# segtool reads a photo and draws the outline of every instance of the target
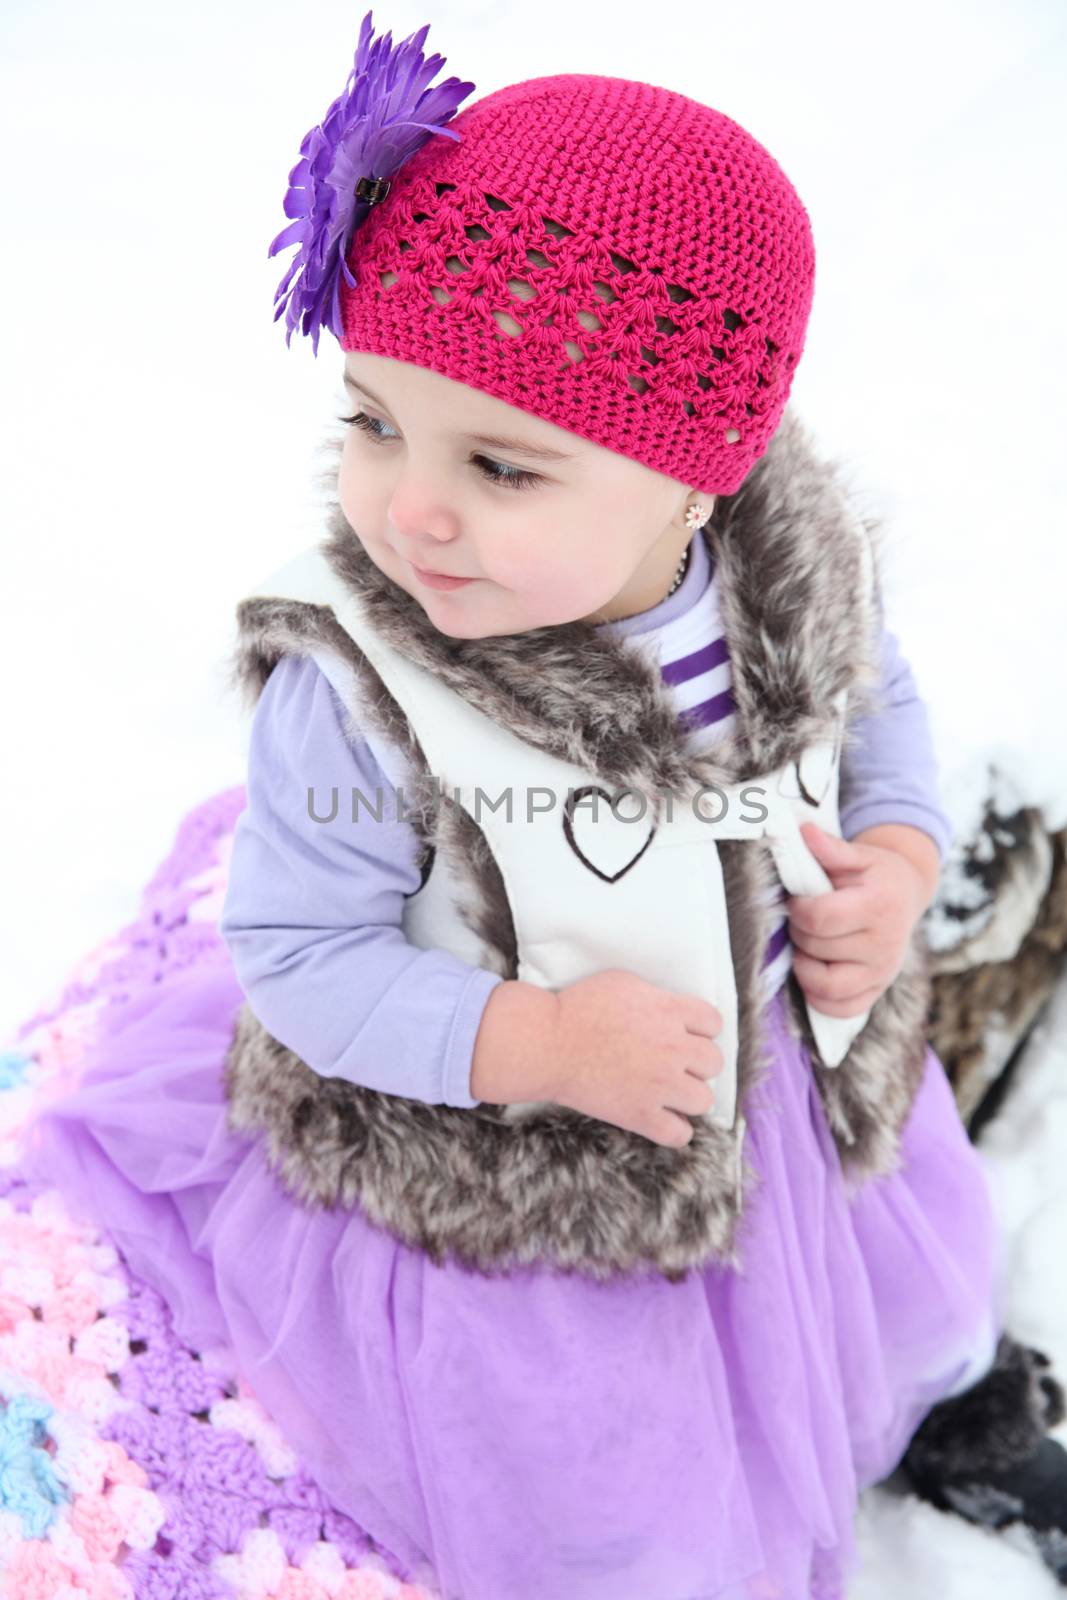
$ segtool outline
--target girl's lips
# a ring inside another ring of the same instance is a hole
[[[452,589],[457,588],[475,580],[467,577],[451,577],[427,572],[412,563],[412,569],[419,581],[432,588],[439,589]]]

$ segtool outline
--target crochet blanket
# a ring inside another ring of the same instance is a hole
[[[85,956],[51,1006],[28,1020],[0,1054],[0,1590],[14,1600],[379,1600],[427,1600],[433,1575],[399,1572],[368,1536],[323,1497],[224,1352],[193,1351],[175,1336],[167,1307],[153,1289],[133,1276],[106,1237],[68,1215],[56,1190],[36,1190],[19,1175],[20,1133],[39,1100],[69,1093],[102,1009],[122,1005],[129,989],[198,959],[219,913],[234,822],[246,801],[242,786],[208,800],[185,818],[171,853],[144,891],[140,917]]]

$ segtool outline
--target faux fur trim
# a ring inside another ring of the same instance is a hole
[[[719,580],[721,615],[730,651],[732,690],[743,735],[741,759],[730,763],[740,783],[798,757],[808,744],[825,736],[835,695],[847,686],[849,693],[844,749],[853,746],[855,722],[880,707],[881,665],[876,618],[862,604],[843,608],[841,594],[861,596],[861,544],[845,522],[849,514],[835,465],[817,458],[810,434],[788,409],[768,450],[735,495],[717,503],[706,535]],[[881,610],[880,523],[857,518],[869,545],[875,576],[875,608]]]
[[[878,620],[863,600],[861,533],[868,538],[877,586],[876,527],[848,508],[832,465],[817,459],[805,430],[788,410],[769,448],[736,495],[720,498],[703,532],[718,573],[737,711],[736,731],[699,756],[690,752],[657,669],[614,635],[582,622],[485,639],[457,640],[437,632],[416,600],[376,568],[335,502],[323,548],[338,575],[359,595],[382,637],[532,746],[593,771],[612,787],[684,792],[693,783],[740,783],[774,769],[832,731],[838,690],[849,688],[845,747],[855,721],[877,705],[881,673]],[[673,1280],[710,1259],[737,1267],[739,1206],[738,1149],[734,1134],[697,1118],[691,1143],[675,1150],[557,1104],[512,1122],[493,1104],[462,1108],[426,1103],[322,1077],[266,1032],[246,1006],[239,1017],[226,1074],[232,1129],[266,1134],[271,1163],[290,1191],[311,1205],[360,1204],[372,1220],[440,1261],[446,1254],[490,1274],[537,1261],[603,1278],[651,1267]],[[430,869],[440,849],[458,864],[469,894],[460,912],[481,937],[492,969],[516,977],[515,935],[501,873],[483,835],[463,808],[443,804],[407,718],[329,608],[260,595],[241,602],[232,678],[253,705],[278,657],[329,646],[352,666],[357,687],[350,710],[353,727],[370,724],[404,752],[413,776],[404,793]],[[922,953],[917,945],[839,1067],[822,1069],[802,1004],[793,1027],[803,1029],[843,1165],[858,1179],[895,1169],[900,1132],[920,1081],[924,1050]],[[761,963],[771,925],[770,889],[778,883],[769,846],[747,840],[720,844],[739,1003],[738,1104],[766,1070]]]
[[[787,994],[794,1030],[808,1048],[817,1085],[837,1147],[850,1193],[870,1179],[890,1175],[900,1169],[900,1133],[908,1117],[924,1075],[927,1046],[926,1023],[931,997],[930,957],[923,924],[917,923],[898,975],[872,1006],[868,1020],[841,1064],[829,1069],[822,1062],[811,1029],[802,990],[792,969],[786,978]]]

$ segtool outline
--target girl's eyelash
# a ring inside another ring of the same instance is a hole
[[[494,462],[490,458],[475,456],[473,462],[488,481],[496,485],[516,489],[531,487],[543,481],[539,474],[514,468],[506,464]],[[380,443],[393,442],[384,438],[379,430],[381,425],[380,419],[360,411],[352,416],[338,418],[343,423],[356,426],[370,438]]]

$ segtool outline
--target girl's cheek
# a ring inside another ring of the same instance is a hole
[[[369,500],[365,484],[352,454],[346,449],[342,458],[338,480],[338,495],[342,509],[350,521],[363,520]]]

